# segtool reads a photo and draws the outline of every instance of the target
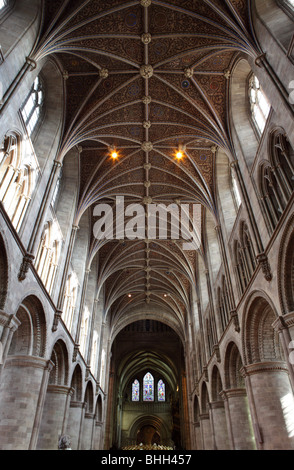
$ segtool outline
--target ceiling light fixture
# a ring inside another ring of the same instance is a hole
[[[116,160],[118,157],[118,153],[115,147],[110,147],[109,152],[112,159]]]
[[[178,151],[177,149],[176,156],[177,160],[182,160],[184,156],[184,150],[182,146],[179,146]]]

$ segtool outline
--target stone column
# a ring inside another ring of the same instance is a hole
[[[84,310],[85,300],[85,298],[88,282],[89,277],[90,269],[86,269],[84,274],[84,278],[82,292],[79,309],[77,326],[75,336],[75,346],[73,356],[73,362],[77,361],[76,360],[77,352],[79,348],[80,344],[79,345],[80,337],[81,327]]]
[[[102,450],[101,440],[102,434],[102,422],[97,421],[95,422],[94,435],[93,450]]]
[[[294,312],[291,312],[285,315],[279,316],[272,325],[276,332],[277,331],[279,335],[280,343],[282,346],[286,362],[288,366],[289,374],[292,386],[294,391]]]
[[[198,450],[202,450],[202,442],[201,435],[200,422],[195,422],[194,425],[194,435],[195,449]]]
[[[5,361],[8,354],[11,342],[12,336],[19,326],[20,322],[15,316],[7,314],[6,312],[0,311],[0,327],[2,327],[2,333],[0,337],[0,376],[2,370],[5,365]]]
[[[79,450],[80,440],[81,431],[83,426],[84,413],[84,409],[86,405],[84,402],[79,402],[71,401],[70,406],[66,434],[70,436],[71,440],[71,446],[72,450]]]
[[[85,415],[84,419],[82,436],[81,445],[81,450],[92,450],[92,446],[93,436],[94,429],[93,429],[95,422],[95,414],[86,412]]]
[[[52,362],[42,358],[27,356],[8,356],[2,373],[0,385],[0,424],[1,446],[1,450],[32,450],[35,448],[39,431],[45,396],[50,372],[53,366]]]
[[[213,450],[214,448],[213,441],[213,437],[211,425],[210,420],[209,413],[205,413],[205,414],[200,415],[200,426],[202,438],[202,449],[205,450]]]
[[[253,450],[256,448],[251,418],[249,411],[248,399],[247,396],[246,389],[242,388],[232,389],[221,392],[221,396],[225,403],[225,409],[227,424],[228,436],[231,443],[230,446],[232,450]]]
[[[292,389],[289,378],[289,373],[285,362],[269,362],[257,363],[245,366],[241,370],[245,380],[251,413],[254,418],[254,429],[259,448],[263,450],[289,450],[294,449],[294,438],[293,434],[294,414],[294,402]]]
[[[57,385],[48,385],[42,418],[37,446],[37,449],[44,450],[58,450],[58,444],[59,436],[64,434],[64,424],[68,410],[68,402],[73,393],[73,389],[65,386]]]
[[[230,449],[229,438],[227,428],[226,416],[224,404],[224,401],[218,401],[216,402],[211,402],[210,404],[211,416],[211,420],[213,424],[215,445],[216,450],[226,450]]]

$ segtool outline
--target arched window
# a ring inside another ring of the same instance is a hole
[[[84,311],[81,325],[80,338],[80,350],[82,355],[85,356],[86,350],[87,341],[89,326],[90,313],[88,307],[86,307]]]
[[[249,283],[249,281],[256,267],[256,261],[255,254],[249,230],[246,224],[243,224],[242,229],[242,239],[244,251],[244,258],[246,266],[247,275],[247,279]]]
[[[222,284],[222,288],[218,288],[218,303],[220,316],[222,332],[224,332],[228,324],[230,319],[229,316],[229,310],[230,312],[229,304],[227,288],[225,277],[223,275]]]
[[[148,372],[144,377],[143,382],[143,401],[154,401],[154,379],[152,375]]]
[[[30,92],[23,105],[21,111],[28,134],[30,136],[35,128],[41,114],[41,110],[43,105],[44,99],[44,93],[41,78],[37,77],[34,82]]]
[[[93,336],[93,342],[92,349],[90,366],[92,371],[93,375],[95,375],[97,360],[98,342],[98,335],[97,331],[94,331]]]
[[[61,250],[61,242],[62,236],[58,225],[56,221],[47,223],[43,231],[39,245],[35,263],[35,267],[47,291],[51,294],[56,273]]]
[[[62,172],[62,170],[61,169],[59,176],[58,180],[57,180],[56,184],[52,198],[51,202],[51,206],[55,212],[58,204],[58,200],[60,195],[61,190]]]
[[[233,194],[234,201],[236,206],[237,211],[241,205],[242,201],[238,185],[235,174],[233,169],[231,169],[231,186]]]
[[[74,271],[68,277],[66,285],[66,289],[65,293],[63,309],[62,318],[67,327],[70,332],[71,330],[77,298],[78,280]]]
[[[237,277],[241,294],[243,294],[244,291],[247,285],[247,281],[245,269],[244,257],[244,253],[242,249],[241,245],[239,241],[235,241],[235,255],[236,265]]]
[[[283,199],[286,205],[290,198],[294,189],[294,151],[292,147],[289,142],[288,138],[286,134],[283,130],[275,131],[271,137],[270,145],[272,165],[278,181]]]
[[[210,356],[212,355],[213,351],[213,334],[212,329],[211,320],[210,318],[206,320],[206,324],[207,336],[209,352]]]
[[[163,381],[161,380],[159,380],[158,385],[158,401],[161,402],[165,402],[166,398],[165,391],[165,385]]]
[[[263,133],[270,110],[271,106],[260,85],[258,78],[254,75],[252,75],[249,81],[249,96],[251,112],[251,116],[254,124],[260,135]]]
[[[246,223],[242,223],[240,231],[240,241],[235,241],[235,255],[237,275],[239,283],[240,292],[243,293],[250,281],[256,267],[256,261],[254,249],[248,227],[247,227]]]
[[[4,205],[5,209],[13,224],[16,230],[19,231],[31,198],[32,193],[35,187],[39,167],[28,141],[26,140],[21,140],[20,136],[11,134],[5,137],[0,150],[0,198]]]
[[[0,10],[2,10],[7,4],[7,0],[0,0]]]
[[[137,379],[133,381],[132,388],[132,401],[134,402],[138,402],[140,399],[140,385],[138,380]]]

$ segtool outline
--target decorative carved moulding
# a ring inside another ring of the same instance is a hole
[[[234,310],[230,312],[230,315],[234,325],[235,329],[235,331],[239,333],[240,331],[240,325],[238,315],[236,310]]]
[[[188,78],[188,79],[193,77],[194,72],[192,68],[189,67],[185,69],[184,72],[185,77]]]
[[[267,255],[264,253],[262,253],[256,256],[258,262],[261,266],[262,271],[266,280],[269,282],[271,281],[273,277],[272,274],[270,265],[268,259]]]
[[[77,357],[79,350],[80,345],[76,343],[74,346],[73,356],[72,358],[72,362],[76,362],[77,358]]]
[[[141,6],[145,7],[149,7],[151,5],[152,1],[153,0],[140,0],[140,2]]]
[[[153,201],[151,197],[144,197],[143,200],[143,204],[147,205],[148,204],[152,204],[152,200]]]
[[[280,331],[284,329],[289,329],[294,327],[294,312],[291,312],[287,314],[286,315],[280,316],[276,319],[272,325],[273,327],[276,331]]]
[[[101,68],[99,72],[99,75],[101,79],[104,79],[108,78],[109,75],[109,71],[105,68]]]
[[[231,76],[231,71],[230,70],[226,70],[224,73],[224,77],[228,80]]]
[[[208,371],[208,370],[207,366],[204,366],[203,369],[204,380],[207,382],[209,382]]]
[[[143,142],[142,146],[141,147],[142,151],[147,152],[149,152],[153,150],[153,144],[150,142]]]
[[[226,401],[230,398],[241,397],[246,397],[247,395],[246,389],[244,388],[237,388],[233,389],[230,389],[221,391],[220,395],[223,400]]]
[[[35,69],[36,69],[37,66],[36,61],[29,57],[26,57],[26,64],[30,66],[30,70],[33,71]]]
[[[145,121],[143,122],[143,126],[145,129],[149,129],[151,126],[151,121],[147,120],[149,121]]]
[[[241,375],[245,378],[249,376],[262,373],[275,372],[284,372],[288,373],[288,369],[286,363],[283,361],[268,361],[266,362],[261,362],[248,365],[242,367],[240,370]]]
[[[214,345],[213,348],[214,354],[215,352],[216,358],[218,363],[221,363],[221,359],[219,345]]]
[[[62,312],[61,310],[56,310],[55,314],[54,315],[52,330],[54,333],[57,330],[59,322],[61,318]]]
[[[140,69],[140,73],[142,77],[142,78],[147,79],[152,77],[153,75],[153,67],[150,65],[142,65]]]
[[[34,258],[35,258],[33,254],[27,253],[24,257],[22,262],[18,276],[18,280],[21,282],[25,280],[26,278],[26,276],[30,267],[31,266],[32,266]]]
[[[151,34],[149,33],[144,33],[143,35],[142,33],[141,40],[143,43],[144,44],[149,44],[151,42],[152,38]]]
[[[143,103],[146,104],[150,104],[152,100],[151,96],[144,96],[142,99]]]

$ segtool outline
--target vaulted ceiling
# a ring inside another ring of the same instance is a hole
[[[106,0],[45,0],[42,33],[33,55],[36,61],[53,54],[61,65],[66,83],[66,111],[63,138],[59,156],[61,160],[72,147],[80,146],[80,183],[77,222],[85,211],[100,201],[115,201],[115,196],[125,196],[125,203],[199,203],[216,216],[214,186],[216,147],[222,147],[228,152],[232,151],[228,121],[228,91],[230,72],[236,54],[245,53],[255,58],[259,51],[251,35],[250,18],[246,0]],[[99,286],[106,285],[106,311],[111,312],[113,320],[126,313],[130,307],[142,308],[150,303],[174,316],[183,324],[190,300],[189,294],[191,283],[196,283],[195,274],[196,253],[182,250],[181,242],[165,241],[99,241],[93,238],[89,256],[90,261],[99,251]],[[184,158],[178,162],[174,155],[180,145],[184,151]],[[114,161],[110,156],[110,147],[117,148],[118,159]]]

